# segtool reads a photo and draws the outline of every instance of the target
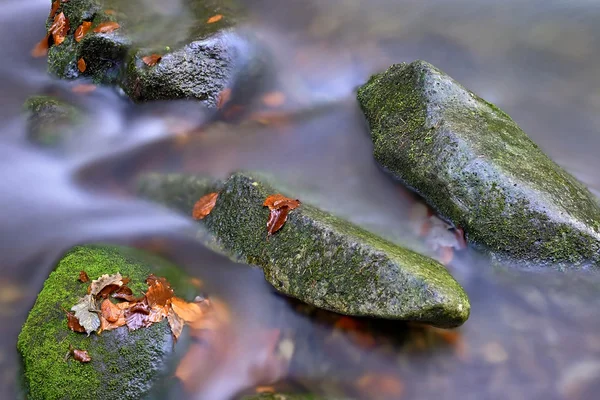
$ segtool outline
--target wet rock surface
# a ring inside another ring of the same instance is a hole
[[[469,241],[501,260],[508,259],[528,265],[552,265],[560,268],[580,268],[592,265],[597,268],[600,257],[600,209],[592,194],[578,181],[549,159],[506,113],[464,88],[450,77],[426,62],[418,61],[411,64],[399,64],[372,78],[358,92],[358,99],[369,123],[373,141],[375,159],[389,172],[422,195],[439,213],[464,230]]]
[[[80,111],[72,105],[49,96],[32,96],[25,101],[24,110],[27,115],[28,132],[28,139],[32,142],[43,147],[51,147],[60,143],[65,137],[65,133],[71,131],[73,125],[77,124],[81,118]]]
[[[28,399],[68,399],[83,398],[106,399],[142,399],[161,375],[174,350],[172,333],[166,319],[149,327],[130,332],[126,326],[99,334],[93,333],[88,337],[85,333],[75,333],[68,328],[64,309],[68,310],[84,296],[89,283],[81,283],[78,279],[80,270],[85,270],[92,280],[104,274],[120,273],[131,278],[130,286],[136,296],[148,289],[145,280],[150,272],[162,273],[174,282],[183,282],[185,278],[176,270],[156,270],[151,266],[132,257],[130,253],[113,247],[76,247],[63,258],[47,280],[32,309],[19,336],[18,349],[23,359],[25,392]],[[88,351],[92,361],[84,364],[72,359],[64,361],[70,346]]]
[[[266,226],[270,211],[262,205],[266,197],[278,192],[269,185],[245,173],[238,173],[229,178],[223,185],[214,208],[204,221],[209,232],[215,237],[219,247],[245,262],[259,266],[263,269],[266,279],[280,292],[315,306],[343,314],[420,321],[443,327],[459,326],[468,318],[470,310],[468,298],[460,286],[442,265],[431,259],[392,244],[362,229],[307,204],[303,204],[289,213],[287,221],[281,230],[268,239]],[[202,184],[190,184],[190,177],[180,177],[180,184],[175,184],[176,176],[166,177],[166,185],[161,185],[159,175],[152,184],[147,180],[141,191],[147,197],[160,199],[167,204],[177,202],[183,206],[180,199],[191,197],[186,193],[204,194],[200,188]],[[182,211],[189,214],[194,203],[181,207]],[[170,193],[166,197],[163,188]]]

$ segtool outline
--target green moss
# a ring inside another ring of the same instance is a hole
[[[32,96],[25,101],[24,108],[27,115],[28,127],[27,133],[29,140],[43,147],[54,147],[60,144],[63,140],[67,138],[69,133],[73,132],[73,128],[77,123],[81,121],[81,115],[78,109],[72,105],[49,96]]]
[[[141,261],[130,252],[107,247],[88,246],[75,248],[66,255],[50,275],[35,303],[19,336],[17,347],[23,358],[27,395],[28,399],[138,399],[146,393],[161,374],[166,359],[173,351],[173,340],[166,320],[147,328],[130,332],[124,327],[98,335],[93,332],[89,337],[84,334],[72,332],[68,329],[63,308],[69,310],[86,292],[87,284],[77,281],[78,273],[83,268],[92,280],[104,274],[120,273],[131,278],[130,288],[139,296],[148,288],[144,280],[151,271],[160,274],[165,270]],[[87,349],[93,361],[84,365],[75,361],[63,361],[70,345],[80,349]]]
[[[528,263],[560,266],[567,262],[576,267],[599,262],[600,238],[600,209],[592,194],[578,181],[550,160],[503,111],[473,94],[426,62],[395,65],[384,73],[373,77],[358,93],[358,99],[370,125],[374,146],[374,156],[381,165],[420,194],[442,215],[465,230],[469,241],[499,256]]]

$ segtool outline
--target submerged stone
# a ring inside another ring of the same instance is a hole
[[[99,334],[93,333],[88,337],[85,333],[72,332],[68,327],[64,309],[68,310],[84,296],[89,283],[78,282],[79,272],[84,269],[92,280],[104,274],[120,273],[131,278],[130,286],[136,296],[148,290],[145,280],[151,271],[168,278],[178,295],[190,290],[185,283],[187,277],[173,267],[162,267],[158,269],[128,252],[114,248],[89,246],[75,248],[64,257],[46,281],[19,335],[17,347],[23,359],[23,368],[26,399],[71,399],[82,398],[105,399],[139,399],[148,394],[154,383],[161,377],[174,350],[172,333],[166,319],[149,327],[129,332],[126,326]],[[70,345],[77,349],[87,350],[92,359],[89,363],[82,364],[74,360],[64,361]]]
[[[254,179],[249,174],[237,173],[223,184],[214,209],[203,221],[220,247],[238,259],[261,267],[268,282],[282,293],[321,308],[344,314],[426,322],[440,327],[453,327],[462,324],[469,317],[470,305],[465,292],[443,266],[434,260],[388,242],[373,234],[307,204],[303,204],[289,213],[288,219],[282,229],[267,239],[267,222],[270,210],[262,205],[266,197],[279,192],[262,181]],[[160,176],[153,176],[154,184],[147,179],[141,191],[145,195],[167,204],[177,203],[180,210],[190,215],[195,200],[214,189],[206,187],[201,190],[203,179],[196,185],[190,177],[183,177],[167,176],[163,185]],[[190,199],[189,192],[199,196],[186,204],[180,199]]]
[[[528,265],[553,265],[562,268],[574,268],[600,264],[600,209],[597,201],[583,185],[548,158],[507,114],[464,88],[450,77],[426,62],[418,62],[394,65],[385,72],[374,76],[358,92],[358,99],[369,123],[373,141],[375,159],[387,170],[423,196],[439,213],[464,230],[470,242],[488,251],[497,259],[508,259]]]
[[[24,105],[27,121],[27,136],[30,141],[42,147],[52,147],[57,145],[65,139],[69,133],[73,132],[73,126],[76,125],[81,116],[80,111],[75,106],[52,97],[40,95],[42,96],[33,96],[27,99]]]

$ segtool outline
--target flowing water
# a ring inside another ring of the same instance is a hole
[[[199,356],[193,398],[226,399],[278,378],[281,390],[320,393],[336,398],[589,399],[600,389],[600,277],[588,275],[492,270],[486,258],[460,246],[451,230],[443,227],[423,238],[417,232],[427,217],[425,205],[379,170],[372,158],[368,130],[354,98],[354,90],[372,74],[396,62],[426,59],[472,90],[507,111],[553,159],[600,195],[600,134],[600,80],[596,79],[600,60],[600,5],[590,0],[477,1],[373,0],[248,0],[243,2],[247,15],[241,29],[258,40],[269,55],[270,74],[252,89],[281,91],[287,99],[280,113],[259,124],[246,115],[233,122],[216,121],[213,115],[192,101],[133,105],[117,90],[102,87],[86,97],[72,94],[70,83],[47,76],[45,60],[31,59],[30,50],[43,35],[49,0],[5,0],[0,8],[2,61],[0,65],[0,217],[0,316],[2,320],[0,349],[0,390],[13,398],[18,391],[16,336],[44,280],[60,255],[76,244],[106,242],[130,245],[161,253],[207,283],[207,289],[225,299],[235,318],[226,343],[211,353],[210,369]],[[194,241],[198,227],[187,217],[134,197],[132,182],[144,172],[181,172],[220,177],[239,169],[265,170],[302,189],[303,198],[398,243],[442,259],[440,248],[452,248],[454,256],[448,267],[470,294],[473,314],[465,325],[452,333],[415,325],[363,320],[354,330],[342,329],[337,316],[283,299],[271,291],[258,270],[231,262]],[[56,151],[43,150],[28,143],[22,104],[32,94],[50,94],[78,106],[86,116],[72,140]],[[177,44],[199,33],[185,1],[134,0],[121,7],[141,21],[148,18],[155,29],[141,28],[133,36],[140,46],[160,41]],[[270,357],[273,345],[264,331],[280,331],[288,359],[277,365]],[[182,146],[180,127],[194,127]],[[246,90],[248,104],[256,93]]]

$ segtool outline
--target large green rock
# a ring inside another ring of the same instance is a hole
[[[390,243],[354,225],[306,204],[290,212],[287,222],[280,231],[267,239],[267,222],[270,210],[262,205],[266,197],[279,191],[247,174],[239,173],[234,175],[223,184],[215,208],[203,221],[219,246],[238,259],[262,267],[267,280],[280,292],[318,307],[343,314],[420,321],[443,327],[453,327],[462,324],[469,317],[470,307],[466,293],[441,264],[431,259]],[[190,214],[194,201],[212,188],[202,188],[205,180],[194,183],[190,177],[171,176],[163,177],[147,177],[140,191],[145,195],[171,205],[176,203],[183,212]],[[190,199],[187,204],[181,199]]]
[[[358,99],[369,123],[373,141],[375,159],[386,169],[420,194],[442,215],[464,230],[469,241],[487,250],[498,259],[516,260],[528,265],[552,265],[562,268],[574,268],[592,265],[597,268],[600,257],[600,209],[595,198],[583,185],[553,162],[527,136],[507,114],[464,88],[450,77],[426,62],[394,65],[385,72],[374,76],[358,92]]]
[[[18,349],[22,356],[26,398],[33,399],[139,399],[148,394],[154,383],[161,377],[174,350],[174,341],[166,319],[157,324],[131,332],[125,327],[88,336],[84,333],[75,333],[68,329],[64,309],[68,310],[84,296],[89,283],[78,282],[79,270],[85,270],[92,280],[104,274],[120,273],[131,278],[129,285],[137,296],[148,290],[144,279],[152,272],[165,276],[170,280],[177,294],[185,296],[190,289],[186,284],[186,276],[173,267],[156,267],[126,251],[105,247],[78,247],[69,252],[59,263],[55,271],[50,274],[31,311],[18,338]],[[64,361],[70,345],[75,348],[87,350],[93,361],[83,364],[74,360]]]

